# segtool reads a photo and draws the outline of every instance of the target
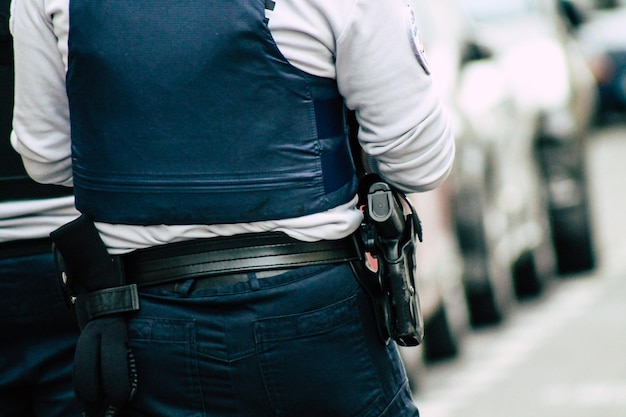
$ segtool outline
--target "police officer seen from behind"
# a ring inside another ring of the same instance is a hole
[[[364,217],[357,207],[357,180],[346,135],[344,107],[355,110],[360,126],[359,140],[376,173],[402,192],[420,192],[439,186],[451,169],[455,149],[448,122],[429,75],[410,8],[404,0],[301,0],[161,1],[13,0],[12,25],[16,54],[16,104],[12,142],[32,177],[43,183],[73,185],[77,208],[85,215],[53,233],[82,332],[75,357],[76,387],[89,416],[266,416],[299,417],[316,416],[418,416],[395,343],[381,341],[369,297],[356,280],[349,262],[358,256],[353,237]]]
[[[74,394],[72,379],[72,362],[79,329],[74,318],[64,302],[51,250],[50,232],[77,217],[70,188],[38,184],[28,177],[18,154],[11,148],[9,140],[13,106],[13,51],[9,28],[9,0],[0,0],[0,417],[80,417],[81,407]]]

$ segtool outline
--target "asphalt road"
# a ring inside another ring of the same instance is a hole
[[[588,138],[586,150],[593,211],[595,239],[599,262],[598,269],[586,274],[556,278],[542,297],[515,306],[509,318],[499,326],[470,332],[463,342],[461,356],[451,361],[427,366],[415,396],[422,417],[626,417],[626,124],[600,127]]]

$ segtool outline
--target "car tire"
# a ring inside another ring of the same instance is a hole
[[[523,253],[513,266],[513,276],[515,295],[518,300],[527,299],[540,296],[544,291],[550,279],[555,271],[552,266],[548,267],[541,266],[546,263],[538,259],[541,257],[545,258],[546,254],[539,253],[540,249]]]
[[[548,215],[546,199],[542,197],[541,202],[541,206],[537,208],[539,213],[537,219],[540,223],[542,234],[538,243],[535,247],[524,252],[516,261],[513,266],[513,279],[515,295],[518,300],[526,299],[540,296],[556,273],[557,271],[556,258]]]
[[[593,238],[591,215],[589,208],[589,199],[586,181],[586,174],[583,144],[575,141],[569,142],[563,142],[555,140],[544,139],[539,141],[538,154],[549,196],[549,214],[550,226],[557,263],[557,272],[561,275],[585,272],[594,269],[596,264]]]
[[[445,307],[441,305],[425,325],[424,332],[424,355],[426,360],[430,362],[454,358],[458,354],[459,348],[459,343],[448,319]]]
[[[470,323],[474,327],[499,323],[504,317],[507,304],[512,301],[512,283],[511,270],[505,265],[500,265],[492,254],[491,246],[485,226],[486,206],[486,191],[477,189],[467,185],[463,190],[458,190],[454,207],[454,215],[456,231],[464,261],[463,283],[469,315]]]
[[[558,273],[561,275],[573,274],[593,270],[595,267],[595,256],[593,246],[593,237],[591,231],[589,215],[588,210],[583,206],[577,206],[566,209],[553,210],[551,214],[552,231],[554,236],[554,244],[558,262]]]

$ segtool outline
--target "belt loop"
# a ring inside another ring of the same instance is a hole
[[[249,272],[251,273],[248,273],[248,278],[249,284],[251,289],[255,291],[260,289],[260,286],[259,281],[256,275],[257,274],[253,272]]]
[[[174,290],[174,292],[181,294],[186,296],[190,294],[195,290],[197,283],[198,279],[190,279],[188,280],[180,281],[175,283]]]

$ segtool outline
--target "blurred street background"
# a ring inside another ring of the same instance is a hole
[[[416,401],[423,417],[479,416],[484,417],[626,417],[626,0],[413,0],[414,12],[435,85],[440,88],[453,120],[457,146],[456,164],[447,182],[435,191],[410,196],[422,220],[425,241],[417,248],[418,287],[425,324],[425,341],[420,347],[401,350]]]
[[[593,206],[595,237],[599,255],[599,264],[593,272],[564,276],[552,282],[542,297],[517,304],[508,319],[499,325],[471,331],[463,340],[462,352],[455,359],[428,365],[423,370],[415,397],[423,417],[477,416],[486,417],[587,417],[591,416],[626,417],[626,162],[626,123],[597,129],[590,134],[586,151]]]

